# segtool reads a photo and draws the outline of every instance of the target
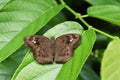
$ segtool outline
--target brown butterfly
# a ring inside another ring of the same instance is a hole
[[[30,48],[33,52],[33,54],[35,58],[38,62],[42,64],[47,63],[52,63],[54,61],[58,63],[63,63],[67,61],[71,58],[73,54],[73,50],[79,43],[81,39],[81,36],[78,34],[74,34],[70,33],[72,34],[66,34],[61,36],[57,38],[56,39],[52,37],[50,40],[49,38],[42,36],[38,35],[28,36],[24,38],[24,41],[27,46],[30,47]]]

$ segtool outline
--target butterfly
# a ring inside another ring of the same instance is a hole
[[[67,34],[57,37],[56,39],[53,37],[49,39],[49,38],[39,35],[34,35],[25,37],[24,40],[25,44],[32,50],[34,57],[39,63],[43,64],[55,62],[58,63],[62,63],[66,62],[71,59],[72,55],[73,57],[73,52],[74,48],[76,48],[78,44],[79,44],[81,40],[81,36],[80,34],[70,33],[71,34]]]

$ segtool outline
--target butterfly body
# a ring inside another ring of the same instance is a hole
[[[46,37],[38,35],[31,36],[25,37],[24,42],[25,40],[25,44],[33,51],[33,54],[35,58],[38,62],[42,64],[47,63],[51,63],[55,61],[55,62],[59,63],[63,63],[69,60],[73,55],[73,50],[79,43],[81,39],[81,36],[78,34],[65,34],[67,35],[63,35],[55,39],[53,36],[51,39],[50,39]]]

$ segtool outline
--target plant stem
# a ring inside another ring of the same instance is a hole
[[[95,30],[95,31],[104,35],[112,39],[118,39],[118,37],[114,36],[111,35],[100,30],[93,27],[90,28],[94,30]]]
[[[84,18],[88,17],[88,15],[83,15],[80,17]]]
[[[65,8],[69,10],[71,13],[75,15],[75,18],[77,18],[83,22],[88,28],[88,29],[92,29],[99,33],[100,33],[112,39],[118,39],[118,37],[114,36],[111,35],[100,30],[95,28],[87,23],[82,17],[80,13],[78,13],[73,10],[68,6],[67,7],[66,3],[62,0],[59,1],[64,5],[65,5]]]

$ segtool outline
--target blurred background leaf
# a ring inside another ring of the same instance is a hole
[[[92,68],[88,65],[84,65],[81,71],[79,76],[78,76],[77,80],[100,80],[100,77],[95,73],[97,72],[94,72]]]
[[[120,39],[116,39],[112,41],[111,41],[108,46],[104,53],[103,59],[102,59],[101,74],[101,79],[104,80],[114,80],[112,79],[116,80],[120,80],[120,75],[119,77],[120,69],[120,64],[119,66],[120,62]]]
[[[88,16],[93,17],[107,21],[113,24],[115,24],[119,26],[120,26],[120,13],[119,15],[120,11],[120,6],[112,5],[99,5],[97,6],[93,6],[87,9]]]
[[[118,5],[119,7],[120,3],[120,0],[84,0],[87,2],[93,5]]]
[[[27,48],[24,46],[23,46],[12,55],[2,62],[0,64],[0,79],[3,80],[11,80],[12,77],[15,71],[21,62],[24,56],[27,51]]]

